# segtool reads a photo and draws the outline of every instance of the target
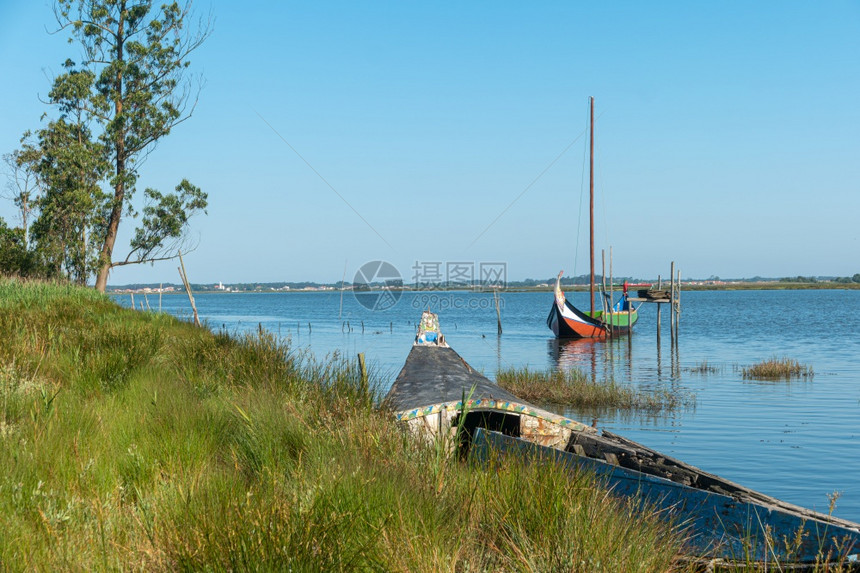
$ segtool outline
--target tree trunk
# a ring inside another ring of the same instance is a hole
[[[106,288],[109,273],[112,266],[112,253],[116,239],[119,224],[122,212],[124,195],[124,182],[120,181],[116,183],[114,203],[111,213],[104,243],[99,258],[99,267],[95,286],[96,290],[103,293]],[[117,171],[119,172],[121,161],[117,160]]]
[[[99,259],[99,267],[95,287],[97,291],[105,293],[109,273],[112,266],[112,254],[115,243],[124,204],[126,170],[125,129],[121,122],[116,143],[116,179],[114,201],[105,238]],[[122,62],[124,57],[123,43],[124,39],[124,26],[125,4],[123,1],[120,5],[118,28],[115,36],[117,61]],[[123,110],[123,84],[122,65],[117,67],[115,81],[115,119],[120,118]]]

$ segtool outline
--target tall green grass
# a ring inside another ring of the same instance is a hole
[[[415,439],[377,408],[379,379],[364,380],[354,361],[335,355],[319,361],[264,333],[240,337],[215,334],[164,315],[124,310],[91,291],[56,285],[0,281],[0,570],[173,570],[480,571],[665,571],[679,568],[680,539],[651,513],[613,499],[587,475],[571,475],[553,466],[507,462],[478,467],[440,456],[438,450]]]
[[[663,389],[646,391],[618,383],[612,379],[602,380],[595,380],[579,370],[573,369],[566,371],[549,370],[545,371],[534,371],[527,367],[501,369],[497,374],[496,381],[504,389],[527,401],[573,407],[598,408],[642,411],[651,413],[671,410],[695,404],[694,396],[686,396]]]

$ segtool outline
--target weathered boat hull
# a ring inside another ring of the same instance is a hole
[[[398,420],[406,423],[415,434],[430,439],[441,437],[453,438],[459,425],[469,434],[477,427],[491,428],[532,440],[543,445],[564,448],[570,439],[572,431],[595,431],[579,422],[549,412],[526,402],[501,388],[476,371],[450,347],[424,346],[417,345],[412,348],[402,369],[382,404],[392,410]],[[466,412],[462,425],[459,416]]]
[[[617,495],[643,499],[677,523],[686,535],[689,554],[706,559],[719,559],[728,562],[749,562],[799,566],[813,565],[817,562],[840,559],[848,566],[856,562],[856,554],[860,548],[860,526],[801,508],[794,509],[784,502],[759,494],[760,502],[755,502],[696,488],[613,464],[602,460],[536,444],[492,431],[477,429],[473,438],[471,453],[476,459],[486,461],[498,452],[549,459],[565,465],[592,473]]]

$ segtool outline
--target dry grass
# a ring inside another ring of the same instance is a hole
[[[811,378],[814,374],[811,366],[800,364],[797,360],[786,358],[777,358],[775,357],[742,369],[742,373],[743,377],[749,379],[772,380],[788,380],[794,378]]]

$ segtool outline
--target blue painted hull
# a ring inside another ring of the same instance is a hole
[[[856,555],[860,550],[860,525],[794,506],[749,490],[761,503],[746,501],[674,482],[664,478],[617,466],[601,460],[535,444],[524,440],[479,428],[474,436],[471,454],[481,461],[486,461],[498,451],[554,460],[571,468],[577,468],[592,473],[618,496],[639,496],[679,524],[687,537],[689,554],[702,559],[720,559],[728,561],[779,564],[784,567],[789,564],[814,564],[816,560],[833,561],[844,560],[851,565],[858,563]],[[793,552],[786,549],[785,539],[793,540],[802,529],[803,540]]]

